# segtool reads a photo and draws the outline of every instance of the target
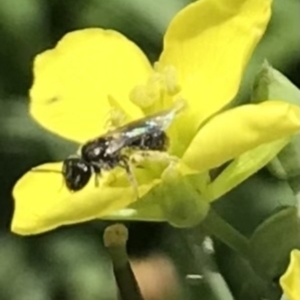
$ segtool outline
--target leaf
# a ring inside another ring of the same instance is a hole
[[[297,215],[297,207],[289,207],[279,211],[264,221],[255,231],[250,240],[250,261],[255,270],[264,276],[270,279],[277,279],[285,270],[289,262],[289,255],[292,250],[296,248],[300,248],[300,221]]]

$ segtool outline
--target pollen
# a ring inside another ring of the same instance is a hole
[[[154,67],[154,71],[145,84],[136,86],[130,93],[130,100],[137,105],[143,109],[151,110],[155,110],[156,107],[164,108],[168,108],[172,105],[174,101],[174,97],[177,96],[180,91],[180,87],[177,81],[177,76],[175,67],[171,66],[164,67],[160,70],[157,64]]]

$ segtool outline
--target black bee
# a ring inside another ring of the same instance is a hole
[[[101,174],[102,170],[110,170],[118,166],[124,168],[129,177],[130,181],[134,181],[128,157],[124,153],[123,149],[140,150],[166,151],[168,146],[168,138],[165,131],[170,125],[177,113],[182,107],[160,112],[144,118],[134,121],[87,142],[81,148],[79,156],[71,156],[65,159],[63,163],[62,173],[64,178],[65,183],[68,189],[73,192],[81,190],[89,181],[92,175],[95,174],[96,185],[98,185],[98,178]]]

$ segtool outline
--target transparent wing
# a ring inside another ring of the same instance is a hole
[[[107,154],[112,154],[118,151],[122,148],[138,139],[143,135],[147,133],[151,133],[159,131],[165,131],[171,124],[175,117],[186,105],[182,102],[181,102],[171,109],[163,111],[157,113],[135,121],[129,123],[111,132],[106,135],[112,137],[112,140],[106,151]]]

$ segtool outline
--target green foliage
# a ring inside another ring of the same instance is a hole
[[[284,272],[289,261],[290,252],[294,249],[300,249],[300,221],[297,214],[297,207],[290,206],[275,213],[263,222],[255,231],[250,239],[250,262],[258,272],[270,279],[279,278]]]

